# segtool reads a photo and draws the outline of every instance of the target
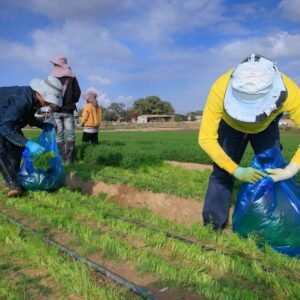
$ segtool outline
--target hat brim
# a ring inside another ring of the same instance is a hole
[[[287,92],[281,76],[280,72],[276,72],[276,74],[272,86],[271,90],[265,94],[261,94],[251,95],[237,91],[232,88],[231,79],[229,82],[226,91],[224,99],[224,109],[229,116],[234,119],[241,122],[253,123],[257,123],[262,121],[266,118],[282,104],[285,100],[287,96]]]
[[[47,91],[44,86],[44,81],[40,79],[32,79],[30,82],[30,87],[34,90],[38,92],[45,100],[46,102],[54,104],[59,106],[60,108],[62,105],[62,98],[57,96],[54,94],[47,92]]]
[[[57,65],[64,68],[69,68],[71,67],[67,64],[63,64],[59,63],[58,62],[54,60],[50,60],[50,63]]]
[[[83,99],[87,100],[90,99],[97,99],[97,94],[95,93],[86,93],[82,94]]]
[[[64,77],[75,77],[75,75],[70,68],[58,67],[54,67],[51,73],[51,75],[52,75],[59,78]]]

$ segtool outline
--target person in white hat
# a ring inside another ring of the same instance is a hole
[[[57,130],[56,139],[63,162],[68,164],[74,162],[75,150],[75,123],[74,112],[76,109],[76,104],[80,98],[81,91],[77,79],[68,63],[67,58],[62,56],[54,57],[50,62],[53,64],[53,68],[51,72],[51,75],[59,79],[59,80],[63,86],[63,103],[61,109],[53,115],[57,126]]]
[[[58,79],[53,76],[48,76],[45,80],[38,79],[34,79],[30,82],[30,86],[23,86],[1,87],[0,90],[0,171],[7,186],[9,197],[20,196],[23,192],[17,180],[17,172],[20,166],[22,152],[26,146],[33,156],[42,153],[46,150],[37,143],[26,138],[20,130],[27,125],[41,127],[45,126],[49,127],[49,124],[44,123],[35,118],[35,114],[41,106],[49,106],[55,112],[62,104],[62,85]]]
[[[267,169],[268,174],[250,167],[246,168],[238,166],[249,141],[256,154],[274,146],[281,148],[278,123],[283,112],[287,112],[296,125],[300,128],[300,93],[299,88],[294,81],[279,71],[277,64],[264,57],[256,54],[252,54],[239,65],[218,78],[212,86],[205,106],[199,132],[199,144],[214,162],[213,171],[210,177],[202,213],[204,225],[211,224],[215,230],[224,228],[227,224],[229,212],[229,203],[235,178],[241,181],[253,183],[258,181],[265,176],[271,176],[274,181],[287,179],[295,175],[300,170],[300,147],[296,152],[291,161],[285,169]]]

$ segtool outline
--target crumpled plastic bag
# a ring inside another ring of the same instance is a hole
[[[44,129],[38,138],[36,142],[42,146],[48,151],[53,151],[55,156],[50,158],[50,167],[47,171],[41,168],[34,168],[33,163],[33,158],[28,149],[24,149],[22,156],[22,161],[20,169],[18,173],[18,180],[20,184],[24,189],[31,190],[41,190],[52,191],[57,189],[64,185],[65,179],[65,172],[62,161],[57,144],[55,138],[55,129],[53,128],[49,130]]]
[[[275,250],[292,256],[296,256],[300,255],[300,187],[294,178],[278,182],[274,182],[270,177],[265,177],[255,184],[247,183],[242,184],[238,194],[233,215],[233,231],[239,233],[242,237],[247,237],[253,234],[257,239],[259,245],[268,244]],[[274,147],[263,152],[255,156],[252,162],[251,166],[264,171],[268,168],[283,168],[287,165],[282,156],[280,149]]]

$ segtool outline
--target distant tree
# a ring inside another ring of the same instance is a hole
[[[174,121],[177,122],[187,121],[188,117],[186,115],[180,114],[175,114],[175,116]]]
[[[133,111],[134,111],[138,114],[136,115],[151,114],[156,114],[154,115],[163,114],[173,114],[175,111],[170,103],[166,101],[162,101],[159,97],[155,96],[149,96],[145,98],[141,98],[137,100],[133,103]]]
[[[196,116],[202,116],[203,112],[202,110],[196,110],[198,111],[193,111],[188,113],[187,115]]]
[[[123,116],[127,114],[125,108],[125,104],[123,103],[111,103],[110,106],[105,109],[103,109],[103,119],[107,121],[120,121],[123,117]]]

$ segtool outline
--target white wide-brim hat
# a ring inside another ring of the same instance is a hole
[[[46,102],[54,104],[60,107],[62,106],[62,93],[63,87],[59,79],[51,75],[44,79],[32,79],[30,83],[30,87],[34,90],[38,92],[46,101]]]
[[[270,115],[274,111],[280,107],[287,97],[287,91],[282,79],[281,73],[276,65],[271,61],[261,56],[252,53],[248,58],[241,63],[237,67],[233,72],[229,81],[225,95],[224,102],[224,108],[227,114],[232,118],[241,122],[254,123],[258,123],[262,121]]]

